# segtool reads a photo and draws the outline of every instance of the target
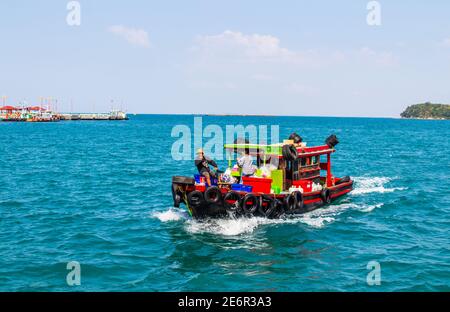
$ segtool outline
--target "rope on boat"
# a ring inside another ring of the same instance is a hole
[[[186,204],[186,206],[188,209],[188,211],[191,217],[193,216],[193,214],[187,198],[186,193],[187,192],[183,192],[184,199]]]

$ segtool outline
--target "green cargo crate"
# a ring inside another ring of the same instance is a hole
[[[271,187],[273,189],[277,189],[277,188],[282,191],[283,189],[283,170],[273,170],[271,173],[272,182]]]

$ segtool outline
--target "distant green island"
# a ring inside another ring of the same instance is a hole
[[[412,105],[406,108],[406,110],[399,115],[403,118],[424,119],[450,119],[450,105],[446,104],[434,104],[427,102],[427,103]]]

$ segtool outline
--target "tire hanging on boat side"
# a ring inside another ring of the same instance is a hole
[[[175,208],[179,208],[180,206],[181,201],[181,197],[177,192],[175,184],[172,184],[172,191],[174,206]]]
[[[252,215],[258,210],[259,206],[259,199],[256,195],[252,194],[248,194],[242,199],[241,206],[242,208],[244,213],[251,215]],[[247,203],[252,202],[249,204]]]
[[[345,176],[335,183],[335,185],[338,185],[350,182],[351,180],[352,179],[348,176]]]
[[[291,194],[296,198],[297,205],[296,203],[296,209],[302,209],[304,205],[303,194],[299,191],[295,191]]]
[[[267,195],[262,195],[261,202],[259,209],[260,214],[268,218],[272,217],[272,216],[275,212],[277,208],[277,204],[276,199],[273,198]]]
[[[296,210],[297,206],[297,198],[292,194],[288,194],[284,199],[284,204],[286,212],[292,212]]]
[[[329,189],[325,189],[323,190],[322,190],[321,194],[321,198],[324,204],[330,204],[331,202],[331,193]]]
[[[227,212],[234,213],[235,213],[239,212],[240,208],[241,208],[240,203],[241,196],[236,192],[234,191],[230,191],[224,196],[223,200],[223,204]],[[230,201],[234,201],[234,203],[230,203]]]
[[[271,217],[272,218],[278,218],[285,214],[285,207],[284,202],[278,199],[275,199],[275,210]]]
[[[202,205],[205,201],[204,202],[204,197],[202,192],[196,190],[189,193],[187,199],[188,197],[188,202],[190,206],[196,208]]]
[[[211,186],[205,191],[204,196],[205,201],[209,204],[216,204],[220,202],[222,198],[221,192],[219,188],[216,186]]]
[[[294,132],[295,133],[293,133],[289,136],[289,140],[293,140],[295,144],[303,143],[302,142],[303,140],[301,136]]]
[[[298,152],[295,146],[293,145],[284,145],[282,149],[282,151],[283,157],[284,157],[288,160],[296,160],[298,157]]]

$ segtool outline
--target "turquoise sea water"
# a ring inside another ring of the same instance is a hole
[[[388,119],[288,117],[203,117],[203,124],[234,125],[279,125],[283,137],[297,130],[310,145],[319,144],[331,133],[336,133],[341,142],[334,157],[335,175],[350,175],[357,181],[353,192],[328,208],[315,211],[306,215],[284,220],[267,220],[260,218],[199,222],[191,220],[183,209],[173,209],[170,189],[171,175],[191,175],[195,172],[192,162],[172,160],[170,152],[175,139],[171,137],[172,126],[179,124],[193,125],[193,116],[132,116],[128,122],[65,122],[46,124],[0,123],[0,291],[338,291],[450,291],[450,122]],[[68,261],[78,261],[81,266],[81,286],[69,287],[66,282]],[[377,261],[381,267],[381,286],[369,286],[366,281],[369,261]]]

